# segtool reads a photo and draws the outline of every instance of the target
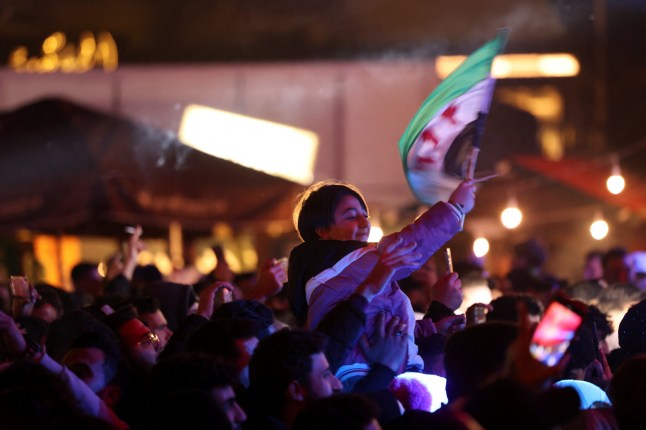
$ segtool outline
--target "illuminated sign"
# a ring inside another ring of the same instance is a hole
[[[47,37],[43,42],[40,56],[30,56],[28,50],[25,46],[19,46],[10,53],[8,63],[10,68],[18,72],[37,73],[51,73],[55,72],[72,73],[82,73],[101,66],[105,72],[110,72],[116,70],[118,63],[118,56],[116,44],[110,33],[101,31],[95,39],[93,32],[82,32],[79,38],[78,46],[73,43],[68,43],[65,33],[57,32]]]

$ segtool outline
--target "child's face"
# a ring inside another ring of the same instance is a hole
[[[322,239],[333,240],[354,240],[367,242],[370,231],[371,225],[366,211],[356,197],[349,195],[345,195],[340,201],[334,212],[334,224],[326,228],[321,229],[317,232]]]

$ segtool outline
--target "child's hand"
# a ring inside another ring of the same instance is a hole
[[[377,264],[387,271],[392,275],[397,270],[406,268],[415,269],[421,265],[421,254],[417,252],[413,252],[417,245],[415,242],[403,243],[403,238],[397,238],[395,241],[385,246],[381,246],[378,248],[379,256],[379,260]]]
[[[473,180],[466,180],[461,183],[452,193],[448,201],[456,204],[460,206],[462,210],[465,214],[471,211],[475,204],[475,195],[476,187]]]

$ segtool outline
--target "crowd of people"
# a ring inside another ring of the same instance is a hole
[[[1,284],[0,307],[0,428],[7,429],[87,428],[92,429],[335,429],[339,430],[398,429],[646,429],[646,354],[646,254],[619,248],[589,252],[581,281],[571,283],[552,277],[544,268],[548,255],[537,239],[517,244],[511,271],[503,278],[491,279],[476,261],[456,261],[452,272],[440,273],[434,260],[444,244],[460,231],[476,200],[473,181],[462,182],[445,202],[437,203],[402,230],[386,236],[377,243],[368,243],[370,221],[368,205],[358,189],[339,180],[314,184],[301,194],[294,213],[295,226],[303,242],[292,250],[287,267],[277,261],[261,266],[253,276],[232,273],[220,249],[217,268],[191,285],[168,281],[154,266],[137,266],[137,258],[143,247],[139,226],[130,236],[123,257],[111,259],[105,277],[99,276],[96,264],[80,263],[72,271],[73,293],[48,284],[28,284],[27,294]],[[531,354],[532,334],[546,307],[556,297],[576,308],[583,319],[564,356],[556,365],[548,365]]]

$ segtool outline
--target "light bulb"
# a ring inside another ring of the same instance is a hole
[[[473,249],[474,255],[478,258],[482,257],[488,253],[490,248],[489,242],[486,238],[480,237],[475,240],[473,244]]]
[[[608,178],[606,184],[608,189],[610,193],[615,194],[615,195],[620,193],[624,190],[625,186],[625,181],[623,177],[620,173],[619,175],[613,175]]]
[[[590,233],[592,237],[596,240],[600,240],[604,239],[607,235],[609,231],[609,227],[606,221],[602,219],[597,219],[591,224],[590,229]]]
[[[508,207],[501,213],[501,221],[504,227],[509,229],[513,229],[519,226],[522,220],[522,212],[516,207]]]

